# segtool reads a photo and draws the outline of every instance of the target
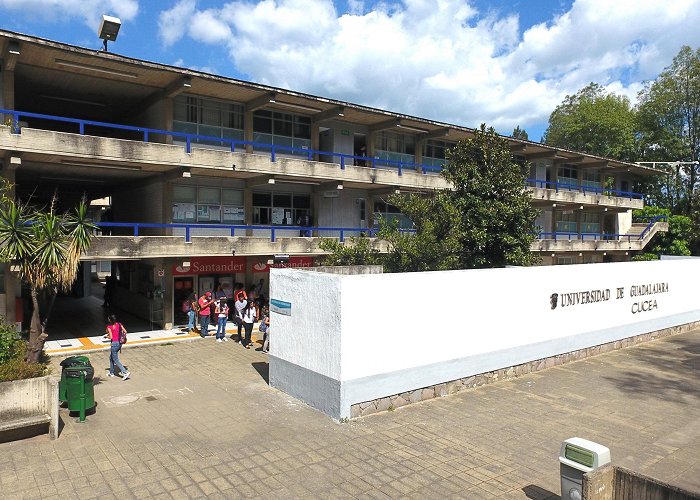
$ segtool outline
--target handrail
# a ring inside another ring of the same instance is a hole
[[[582,185],[556,182],[533,179],[526,179],[526,186],[531,186],[546,189],[553,189],[557,192],[561,189],[567,191],[577,191],[586,194],[587,192],[595,194],[610,195],[614,195],[620,197],[634,199],[643,199],[645,194],[626,191],[618,190],[601,187],[588,186]]]
[[[257,225],[238,225],[216,224],[186,223],[152,223],[130,222],[97,222],[95,223],[100,229],[121,227],[132,228],[134,237],[139,237],[139,230],[147,228],[156,228],[161,229],[174,228],[185,229],[185,242],[191,242],[191,229],[219,229],[230,230],[230,236],[234,237],[237,230],[239,231],[254,230],[268,230],[271,232],[270,237],[271,242],[276,242],[276,232],[281,231],[295,231],[304,232],[309,237],[313,232],[322,231],[328,231],[339,232],[339,241],[344,242],[345,238],[345,233],[352,233],[367,234],[371,237],[375,237],[379,230],[378,228],[334,227],[308,226]],[[406,233],[414,233],[416,229],[399,229],[399,232]],[[323,238],[329,238],[327,235]]]
[[[31,118],[77,124],[79,128],[79,135],[85,135],[85,126],[102,127],[128,131],[143,134],[143,141],[148,142],[151,134],[170,136],[184,140],[186,153],[190,154],[193,141],[205,141],[218,143],[229,146],[231,152],[235,152],[237,148],[269,151],[271,161],[275,163],[277,155],[281,153],[290,153],[297,156],[306,156],[308,161],[313,161],[315,156],[324,156],[339,160],[340,169],[344,170],[348,163],[356,163],[374,169],[379,165],[396,169],[398,175],[402,176],[404,169],[413,169],[423,174],[441,172],[442,168],[436,166],[371,157],[288,146],[279,145],[181,132],[135,126],[115,124],[111,123],[12,110],[0,109],[0,113],[13,116],[11,128],[13,133],[22,133],[19,125],[20,117]],[[533,184],[537,187],[549,189],[588,192],[599,194],[611,194],[632,199],[637,198],[642,199],[644,195],[639,193],[587,186],[569,184],[532,179],[526,179],[526,185]]]
[[[0,114],[7,114],[12,115],[12,133],[20,133],[19,117],[32,118],[78,124],[80,135],[85,135],[85,126],[91,126],[109,128],[128,131],[143,134],[143,142],[149,142],[149,136],[153,134],[164,135],[184,139],[186,152],[190,155],[192,142],[201,141],[217,142],[229,146],[231,152],[235,152],[236,148],[249,146],[254,150],[269,150],[271,161],[275,162],[278,154],[286,152],[307,157],[307,160],[312,161],[315,155],[339,158],[339,163],[341,170],[345,169],[347,163],[361,162],[366,166],[376,169],[378,164],[397,169],[398,176],[402,175],[404,169],[414,169],[424,174],[431,172],[439,172],[442,168],[428,165],[370,157],[302,148],[211,136],[143,127],[116,124],[104,122],[64,117],[12,110],[0,109]]]
[[[626,241],[630,242],[634,239],[636,241],[642,240],[658,221],[667,221],[667,216],[663,215],[645,218],[650,219],[649,223],[641,233],[637,234],[596,233],[553,232],[538,232],[538,239],[544,240],[549,239],[556,241],[559,239],[565,239],[568,241],[583,241],[587,238],[594,241],[605,240]]]

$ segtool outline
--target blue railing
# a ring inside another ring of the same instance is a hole
[[[191,153],[192,142],[204,141],[229,147],[231,152],[235,152],[237,148],[244,150],[261,151],[269,152],[271,161],[275,163],[277,155],[284,153],[305,157],[308,161],[313,161],[315,156],[323,156],[338,159],[341,170],[345,169],[346,165],[357,164],[376,169],[378,165],[396,169],[400,177],[405,169],[412,169],[425,174],[429,172],[441,172],[440,167],[400,161],[317,150],[249,141],[158,129],[71,118],[12,110],[0,109],[0,114],[12,115],[12,127],[13,133],[21,133],[19,125],[20,118],[30,118],[76,124],[80,135],[85,135],[85,126],[99,127],[134,132],[142,135],[144,142],[148,142],[151,135],[159,135],[170,136],[185,142],[185,149],[187,153]]]
[[[640,217],[639,220],[648,220],[649,222],[643,231],[639,234],[625,234],[603,233],[586,233],[564,232],[542,232],[538,233],[537,239],[544,240],[552,240],[556,241],[560,240],[573,241],[603,241],[607,240],[612,241],[638,241],[642,240],[658,221],[667,221],[667,216],[663,215],[653,217]]]
[[[355,233],[359,236],[364,235],[375,238],[380,229],[377,228],[335,227],[280,226],[276,225],[238,225],[182,223],[148,223],[126,222],[97,222],[96,224],[102,231],[103,235],[111,236],[111,234],[107,235],[105,229],[114,228],[131,228],[134,237],[140,236],[140,229],[185,229],[185,242],[191,242],[191,233],[192,229],[224,230],[229,231],[230,236],[236,236],[236,232],[243,232],[250,231],[261,230],[270,231],[270,241],[275,243],[277,231],[296,231],[310,237],[313,233],[321,231],[338,233],[339,241],[344,242],[346,233]],[[415,229],[398,229],[403,233],[414,233]]]
[[[612,189],[601,187],[588,186],[575,184],[546,181],[535,179],[526,179],[526,186],[548,189],[552,189],[557,192],[561,190],[566,191],[572,191],[581,192],[584,194],[597,194],[635,199],[644,199],[644,194],[632,192]]]

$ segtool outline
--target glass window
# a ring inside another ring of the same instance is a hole
[[[272,194],[268,192],[269,193],[253,192],[253,206],[272,206]]]
[[[203,99],[180,95],[174,99],[174,110],[173,131],[219,138],[243,139],[244,115],[243,108],[240,104],[227,103],[209,99]],[[193,142],[203,144],[210,144],[218,146],[225,146],[223,142],[212,140],[198,140],[194,137]],[[183,141],[181,137],[175,140]]]
[[[581,214],[581,233],[593,233],[600,234],[601,229],[600,218],[601,220],[600,214],[590,213],[585,213],[585,212]]]
[[[308,214],[310,207],[310,195],[306,194],[278,193],[272,193],[254,192],[253,195],[254,224],[258,224],[265,225],[269,224],[276,225],[295,225],[298,218],[302,215]]]
[[[555,232],[573,233],[578,233],[577,227],[576,214],[572,209],[571,211],[560,211],[556,212],[555,219]]]
[[[578,168],[572,165],[566,164],[559,167],[557,173],[559,183],[564,185],[577,186],[579,185],[578,172]]]
[[[243,191],[236,189],[222,189],[222,203],[229,205],[238,205],[242,206],[244,204],[243,197]]]
[[[193,186],[189,186],[175,185],[173,188],[173,201],[180,202],[196,203],[196,188]]]
[[[206,203],[210,204],[217,203],[217,204],[221,202],[221,192],[220,188],[200,187],[198,189],[198,203]]]
[[[294,208],[299,209],[301,208],[306,209],[310,209],[310,196],[303,194],[294,194],[293,204]]]
[[[279,207],[292,208],[292,195],[284,193],[273,193],[273,206]]]

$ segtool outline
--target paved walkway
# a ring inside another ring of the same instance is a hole
[[[341,424],[267,385],[267,356],[232,343],[198,341],[123,350],[123,359],[133,375],[131,380],[99,378],[95,388],[98,410],[81,425],[62,408],[65,425],[58,440],[52,442],[44,435],[0,445],[0,498],[237,498],[242,497],[265,498],[559,498],[558,450],[562,440],[576,435],[610,446],[613,462],[693,490],[700,490],[700,331],[695,331],[434,400]],[[105,352],[89,354],[99,375],[108,365]]]

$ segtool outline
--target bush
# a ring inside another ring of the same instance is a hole
[[[39,363],[27,363],[24,359],[26,352],[27,345],[26,341],[19,339],[13,325],[6,324],[0,316],[0,381],[8,381],[25,379],[43,376],[48,374],[50,370],[48,366],[50,360],[42,353]]]

